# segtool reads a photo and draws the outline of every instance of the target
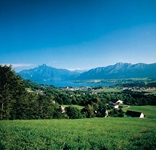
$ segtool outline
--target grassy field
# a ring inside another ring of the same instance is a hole
[[[121,150],[126,149],[130,150],[139,149],[147,149],[154,150],[156,146],[156,117],[143,119],[135,118],[117,118],[109,117],[107,118],[78,119],[72,120],[67,119],[57,120],[26,120],[0,121],[0,150],[6,149],[7,150],[26,150],[24,149],[33,150],[58,150],[69,150],[67,149],[76,150],[80,149],[87,150],[91,149],[111,150]],[[153,111],[156,106],[147,106],[144,108],[143,106],[138,108],[136,107],[129,107],[135,110],[137,109],[141,110],[146,110],[147,115],[151,114],[151,116],[155,113],[151,111]]]
[[[156,120],[156,106],[132,106],[128,109],[142,112],[149,118],[155,118]]]
[[[122,105],[123,107],[123,109],[126,113],[127,110],[131,110],[140,112],[144,113],[147,117],[148,118],[152,119],[156,119],[156,106],[134,106]]]
[[[110,92],[117,93],[122,92],[122,90],[121,89],[113,88],[107,87],[109,88],[104,88],[104,90],[103,91],[107,93],[107,92],[110,93]]]

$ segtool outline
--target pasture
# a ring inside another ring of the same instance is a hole
[[[69,149],[74,150],[81,149],[85,150],[89,149],[114,150],[126,149],[124,150],[143,149],[147,149],[154,150],[156,146],[156,106],[132,106],[128,107],[125,105],[123,105],[124,111],[128,109],[142,112],[148,117],[144,119],[134,118],[117,118],[113,117],[103,118],[79,119],[74,119],[72,120],[68,119],[36,120],[6,120],[0,121],[0,150],[21,150],[28,149],[32,150],[36,149],[57,150],[67,150]]]
[[[106,149],[110,150],[131,149],[129,150],[136,149],[147,149],[154,150],[156,146],[156,119],[150,119],[128,118],[113,118],[109,117],[107,118],[78,119],[72,120],[65,119],[59,120],[16,120],[0,121],[0,148],[1,150],[5,149],[10,150],[21,150],[28,149],[32,150],[36,149],[40,150],[41,149],[53,150],[57,149],[59,150],[70,149],[74,150],[81,149],[101,149],[106,150]]]
[[[132,110],[142,112],[148,117],[146,118],[156,119],[156,106],[131,106],[127,109],[130,110]]]

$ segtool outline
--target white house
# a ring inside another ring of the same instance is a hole
[[[115,103],[118,104],[123,104],[123,101],[121,100],[119,100]]]
[[[108,117],[108,111],[106,109],[105,114],[105,118]]]
[[[64,106],[60,106],[60,107],[62,111],[62,113],[65,113],[65,107]]]
[[[141,113],[139,118],[145,118],[145,115],[142,113]]]
[[[114,104],[114,108],[118,109],[119,107],[119,105],[118,104]]]
[[[120,104],[123,104],[123,101],[121,100],[116,101],[114,104],[112,101],[109,103],[112,109],[113,108],[118,109]]]

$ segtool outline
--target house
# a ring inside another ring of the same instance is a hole
[[[119,105],[119,104],[114,103],[111,101],[110,100],[109,104],[112,109],[114,108],[118,109]]]
[[[118,104],[123,104],[123,101],[121,100],[119,100],[115,103]]]
[[[60,110],[61,108],[62,113],[65,113],[65,107],[64,106],[60,106]]]
[[[43,91],[41,90],[36,90],[36,93],[40,95],[43,95]]]
[[[138,112],[129,110],[127,110],[126,115],[128,117],[134,117],[145,118],[145,116],[142,112]]]
[[[114,102],[116,101],[112,102],[112,101],[109,103],[111,108],[113,108],[118,109],[120,104],[123,104],[123,101],[121,100],[117,100],[119,101]]]
[[[105,114],[105,118],[108,117],[108,111],[106,109]]]
[[[114,108],[118,109],[119,108],[119,104],[115,103],[114,102],[114,106],[113,104]]]

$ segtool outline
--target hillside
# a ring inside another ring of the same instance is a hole
[[[151,78],[156,76],[156,63],[152,64],[146,64],[140,63],[136,64],[124,63],[116,63],[118,64],[108,66],[106,67],[101,67],[95,68],[81,74],[81,75],[77,78],[81,80],[96,79],[113,79],[130,78],[142,78],[149,77]]]
[[[74,78],[78,75],[79,75],[79,72],[77,71],[70,71],[66,69],[59,69],[48,66],[44,64],[42,65],[41,65],[35,68],[28,70],[24,70],[18,73],[25,79],[28,79],[37,83],[44,84],[52,84],[57,81],[61,81],[70,80]]]
[[[80,119],[72,120],[68,119],[64,119],[56,120],[58,119],[34,120],[23,120],[5,121],[1,121],[0,124],[1,128],[0,133],[1,142],[0,145],[0,149],[4,150],[7,149],[61,149],[59,150],[68,149],[76,150],[81,149],[85,149],[110,150],[114,149],[123,150],[121,149],[130,150],[134,150],[139,149],[144,150],[146,149],[155,150],[156,144],[156,121],[155,119],[123,118],[112,118],[111,117],[107,118]]]

